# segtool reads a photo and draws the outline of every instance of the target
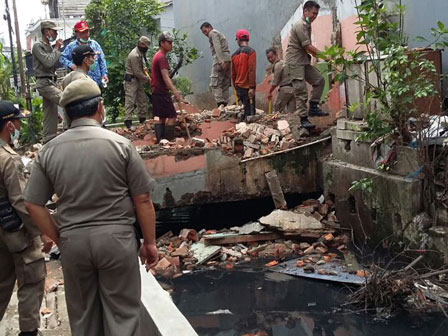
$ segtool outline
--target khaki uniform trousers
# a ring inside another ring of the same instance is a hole
[[[147,117],[147,97],[144,90],[143,86],[137,78],[134,78],[130,81],[124,81],[125,97],[125,120],[132,120],[132,116],[134,107],[135,105],[137,109],[137,115],[139,119]]]
[[[40,309],[44,293],[46,269],[45,268],[45,263],[41,249],[41,241],[40,236],[30,240],[23,230],[10,233],[0,229],[0,320],[2,320],[13,292],[16,279],[18,286],[17,294],[18,300],[19,326],[21,331],[28,332],[34,331],[40,327]]]
[[[36,86],[40,95],[43,97],[43,144],[49,141],[57,135],[58,117],[58,107],[62,92],[51,79],[38,78],[36,81]]]
[[[227,68],[224,72],[219,64],[215,64],[212,66],[211,81],[210,86],[215,98],[215,100],[218,104],[223,103],[228,104],[229,100],[229,88],[231,85],[231,80],[230,75],[231,67],[230,62],[227,62]]]
[[[60,245],[67,306],[72,336],[82,336],[93,335],[122,336],[149,335],[146,324],[144,316],[149,316],[141,301],[141,283],[136,240],[133,226],[121,225],[98,225],[87,227],[77,228],[61,232]]]
[[[313,102],[319,103],[325,86],[325,80],[318,70],[313,65],[307,64],[309,65],[286,65],[287,72],[291,79],[296,102],[296,113],[301,117],[307,117],[307,109],[308,93],[306,84],[307,82],[312,85],[311,96],[309,100]]]
[[[283,86],[279,88],[274,104],[274,111],[277,112],[281,112],[292,113],[295,111],[296,103],[293,87],[291,86]]]

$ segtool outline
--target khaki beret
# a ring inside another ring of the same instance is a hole
[[[78,102],[82,102],[92,98],[99,97],[101,96],[101,91],[99,87],[96,82],[89,78],[82,78],[74,81],[69,84],[65,89],[62,94],[60,101],[60,106],[65,107],[70,104]]]
[[[55,22],[50,20],[45,20],[41,22],[41,29],[47,29],[58,30],[62,30],[62,28],[57,26]]]
[[[141,43],[143,43],[149,48],[151,44],[151,40],[147,37],[146,36],[142,36],[140,37],[138,42]]]

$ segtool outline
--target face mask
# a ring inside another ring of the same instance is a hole
[[[148,51],[148,47],[144,47],[138,46],[139,51],[143,53],[146,53]]]
[[[308,23],[310,23],[310,19],[307,17],[306,16],[305,21]]]
[[[81,38],[78,40],[82,43],[87,44],[90,40],[90,38],[89,38],[86,40]]]
[[[92,63],[89,67],[89,71],[94,71],[96,67],[96,62]]]
[[[55,40],[50,34],[48,37],[49,42],[51,43],[55,41]]]
[[[10,132],[11,139],[11,143],[15,146],[13,147],[18,147],[19,143],[18,144],[18,140],[20,136],[20,131],[18,129],[17,130],[13,124],[14,130],[15,131],[11,134]]]

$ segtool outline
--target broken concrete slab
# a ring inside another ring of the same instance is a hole
[[[281,238],[281,235],[277,233],[273,233],[267,232],[268,233],[248,234],[221,233],[210,235],[204,235],[203,238],[206,245],[223,245],[243,243],[262,241],[275,240]]]
[[[203,244],[205,243],[200,242],[193,244],[190,248],[190,252],[192,252],[194,258],[197,259],[197,265],[199,265],[209,260],[215,256],[220,252],[221,248],[220,246],[208,245]]]
[[[242,227],[238,227],[233,230],[237,232],[240,234],[246,234],[259,233],[265,229],[265,227],[258,222],[252,222],[254,223],[250,223],[243,225]]]
[[[278,229],[282,231],[294,231],[315,230],[322,229],[323,225],[317,220],[313,217],[302,214],[295,213],[291,211],[280,210],[276,210],[267,216],[259,218],[259,221],[261,224]]]

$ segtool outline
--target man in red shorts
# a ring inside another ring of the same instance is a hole
[[[155,125],[155,131],[158,144],[162,138],[172,141],[174,137],[174,126],[177,114],[171,97],[170,90],[174,97],[175,101],[180,103],[181,97],[179,92],[174,85],[169,75],[170,67],[166,55],[172,50],[173,36],[168,32],[163,32],[159,37],[159,51],[154,55],[152,63],[152,84],[152,95],[153,115],[158,118]]]

